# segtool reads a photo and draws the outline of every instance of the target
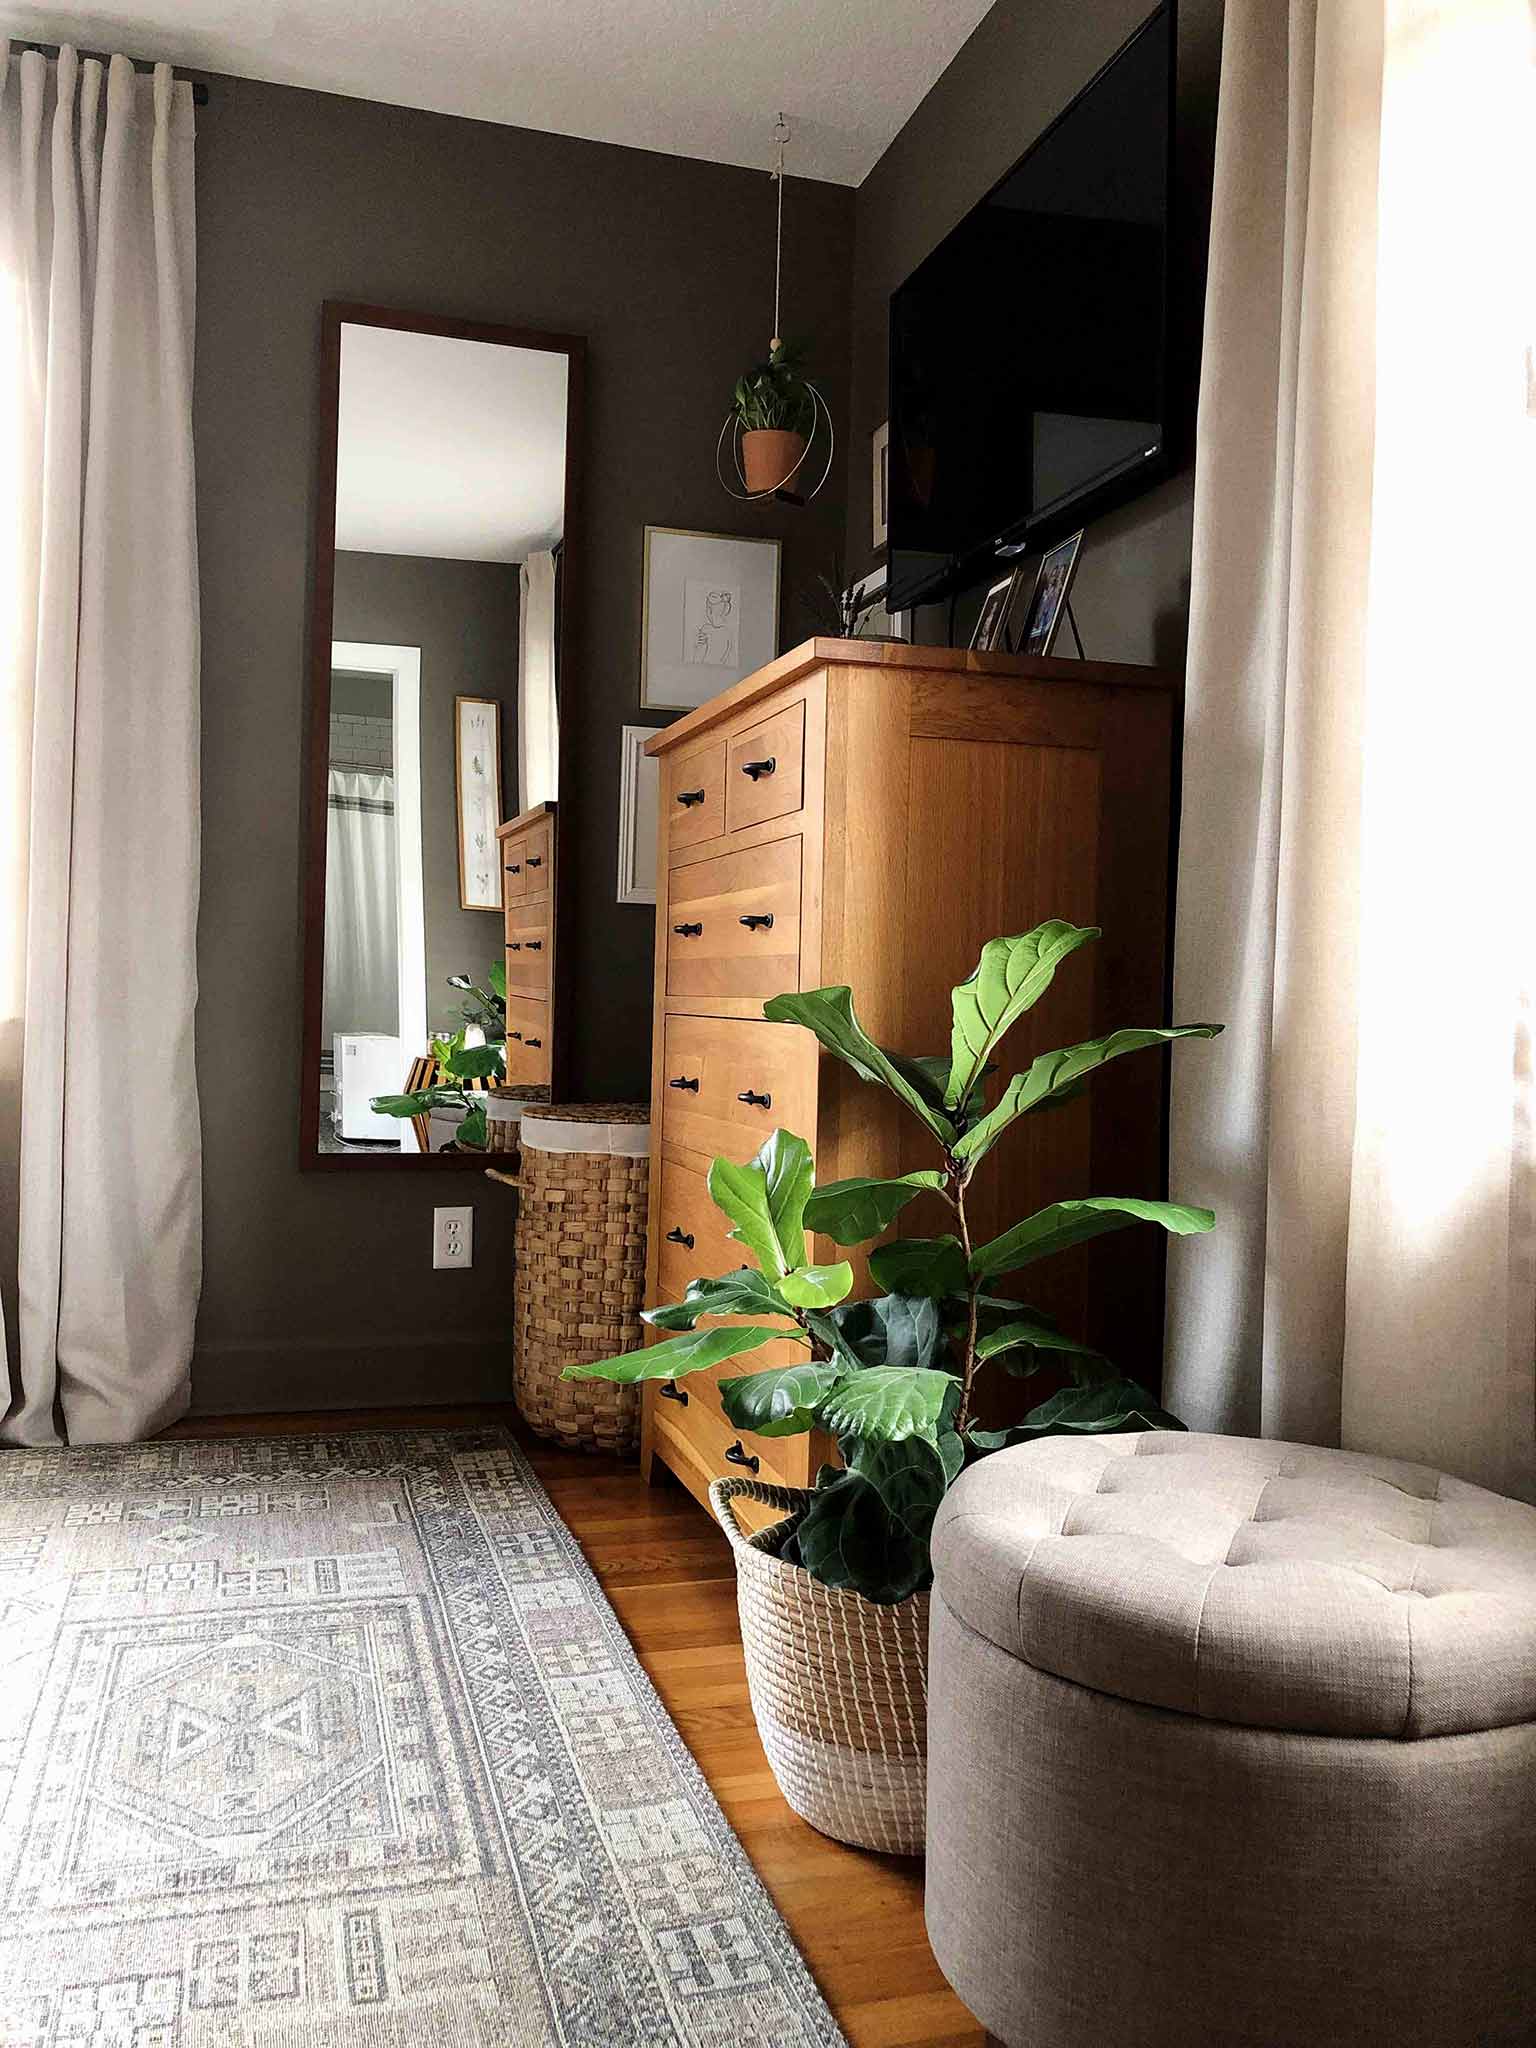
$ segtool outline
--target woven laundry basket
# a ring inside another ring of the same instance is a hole
[[[737,1569],[738,1605],[750,1695],[759,1734],[779,1788],[792,1809],[822,1833],[853,1846],[896,1854],[921,1855],[925,1843],[928,1593],[918,1593],[893,1606],[877,1605],[854,1591],[829,1588],[778,1554],[811,1500],[810,1493],[733,1475],[711,1483],[710,1504],[732,1544]],[[730,1503],[743,1496],[784,1511],[787,1518],[748,1536],[740,1527]]]
[[[520,1165],[513,1182],[520,1195],[515,1241],[513,1385],[516,1405],[535,1433],[574,1448],[631,1456],[639,1442],[640,1390],[598,1380],[564,1381],[563,1368],[633,1350],[642,1343],[649,1174],[649,1110],[637,1104],[557,1105],[527,1103],[520,1121]]]

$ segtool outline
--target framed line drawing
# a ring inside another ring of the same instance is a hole
[[[457,695],[454,701],[455,737],[455,783],[460,908],[502,911],[500,865],[495,834],[502,819],[500,702],[496,699]]]
[[[622,904],[655,904],[659,790],[659,760],[644,753],[646,743],[660,727],[627,725],[621,728],[621,764],[618,836],[617,901]]]
[[[683,710],[697,707],[772,659],[778,650],[780,542],[647,526],[644,531],[640,704],[647,710]]]

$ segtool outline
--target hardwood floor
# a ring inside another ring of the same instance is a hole
[[[707,1515],[675,1481],[647,1488],[632,1465],[553,1449],[526,1434],[510,1407],[486,1406],[184,1420],[166,1433],[170,1437],[274,1434],[383,1427],[454,1427],[490,1422],[512,1427],[559,1512],[581,1545],[647,1671],[800,1947],[853,2048],[983,2048],[984,2032],[946,1986],[923,1932],[921,1864],[846,1848],[823,1837],[791,1813],[773,1781],[753,1723],[738,1631],[733,1565],[727,1545]]]

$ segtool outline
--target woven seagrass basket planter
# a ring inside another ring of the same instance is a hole
[[[520,1193],[515,1240],[513,1390],[517,1407],[535,1433],[571,1448],[629,1456],[639,1448],[640,1390],[599,1380],[564,1381],[564,1367],[630,1351],[642,1342],[649,1173],[647,1109],[631,1104],[555,1105],[529,1103],[522,1113],[518,1172],[510,1178]]]
[[[894,1606],[880,1606],[851,1591],[828,1588],[778,1553],[810,1503],[809,1492],[731,1476],[710,1485],[710,1503],[732,1545],[737,1569],[739,1613],[753,1713],[775,1780],[791,1808],[820,1832],[851,1845],[887,1853],[919,1855],[925,1844],[928,1593],[916,1594]],[[787,1518],[750,1535],[741,1529],[731,1504],[742,1496],[784,1511]]]

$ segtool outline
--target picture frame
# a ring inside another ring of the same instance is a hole
[[[660,727],[627,724],[622,727],[618,829],[617,903],[654,905],[657,899],[657,828],[659,805],[659,760],[644,753],[647,742]]]
[[[911,637],[912,615],[910,610],[888,611],[882,594],[888,589],[889,575],[888,565],[881,564],[851,585],[847,594],[861,615],[862,626],[869,628],[868,637],[910,642]]]
[[[498,699],[456,694],[454,704],[455,811],[458,854],[460,909],[502,912],[502,879],[495,834],[502,819],[501,742],[501,705]]]
[[[971,651],[981,653],[1008,651],[1006,627],[1020,578],[1020,570],[1016,567],[989,587],[985,595],[969,645]]]
[[[640,703],[643,709],[668,711],[694,709],[769,661],[778,652],[781,548],[778,540],[717,534],[649,525],[644,528]]]
[[[1084,532],[1080,530],[1046,552],[1041,559],[1034,588],[1022,622],[1017,653],[1043,657],[1050,655],[1062,618],[1066,613]]]
[[[889,496],[889,420],[878,428],[872,438],[872,542],[875,548],[884,548],[888,542]]]

